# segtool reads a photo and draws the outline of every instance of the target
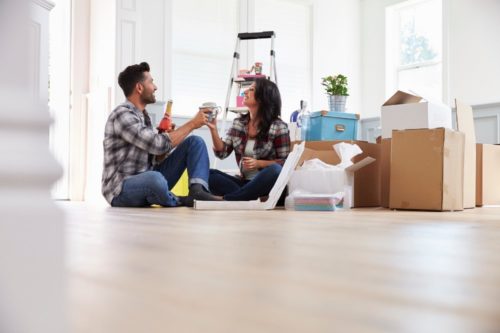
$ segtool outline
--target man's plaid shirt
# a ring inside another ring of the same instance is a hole
[[[283,165],[290,151],[290,137],[287,124],[280,119],[275,119],[271,125],[265,140],[260,140],[256,139],[254,150],[256,159],[265,160],[274,160]],[[224,146],[223,150],[214,152],[217,157],[223,159],[230,155],[234,149],[238,166],[239,165],[248,140],[248,128],[249,116],[243,116],[238,118],[234,119],[232,126],[228,131],[225,140],[223,138]]]
[[[173,149],[171,141],[167,134],[158,134],[152,127],[150,118],[145,110],[143,112],[136,108],[131,102],[126,101],[115,108],[109,116],[105,128],[105,134],[103,143],[104,149],[104,167],[102,177],[102,193],[109,203],[121,192],[123,181],[129,177],[152,169],[152,163],[153,155],[158,155],[166,153]]]

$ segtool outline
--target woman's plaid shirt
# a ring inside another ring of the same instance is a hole
[[[102,193],[109,203],[121,192],[123,182],[126,178],[152,169],[152,164],[153,156],[163,154],[173,149],[171,141],[167,134],[159,134],[153,129],[149,116],[145,109],[143,113],[130,102],[126,101],[115,108],[109,116],[105,128],[105,132],[103,144],[104,148],[104,167],[102,177]]]
[[[280,119],[275,119],[271,125],[265,140],[260,140],[256,139],[254,150],[255,158],[262,160],[274,160],[283,165],[290,151],[290,137],[287,124]],[[230,155],[233,149],[235,153],[238,166],[245,149],[246,144],[248,140],[248,127],[249,117],[244,116],[235,119],[231,127],[228,131],[225,139],[223,139],[224,147],[222,151],[214,151],[216,156],[223,159]]]

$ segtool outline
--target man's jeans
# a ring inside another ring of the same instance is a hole
[[[254,200],[260,197],[267,196],[274,185],[281,171],[282,166],[278,164],[273,164],[260,170],[256,176],[250,181],[229,175],[218,170],[210,169],[210,180],[209,182],[211,190],[214,195],[222,195],[224,199],[228,201],[249,200]]]
[[[199,183],[208,191],[209,164],[209,160],[206,146],[203,140],[197,136],[189,136],[180,144],[176,148],[165,160],[158,165],[154,167],[154,171],[147,171],[124,180],[120,194],[113,199],[111,205],[114,207],[145,207],[155,204],[167,207],[173,207],[181,205],[178,199],[174,194],[170,192],[170,188],[174,186],[180,178],[186,167],[189,175],[189,184]]]

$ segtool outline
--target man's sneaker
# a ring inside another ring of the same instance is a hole
[[[204,201],[221,201],[223,200],[222,197],[216,196],[210,193],[203,191],[199,191],[201,192],[196,192],[192,194],[188,195],[191,197],[195,200]]]
[[[205,201],[223,201],[222,197],[216,196],[206,191],[201,184],[192,184],[190,187],[189,192],[189,196],[193,198],[194,200]]]

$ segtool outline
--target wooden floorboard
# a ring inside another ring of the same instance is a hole
[[[500,208],[492,207],[455,212],[392,211],[383,209],[359,209],[331,212],[298,212],[279,210],[260,212],[197,211],[187,208],[116,209],[71,202],[61,202],[57,204],[65,214],[69,298],[68,307],[73,332],[83,333],[118,332],[494,332],[500,332]]]

